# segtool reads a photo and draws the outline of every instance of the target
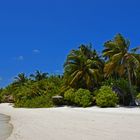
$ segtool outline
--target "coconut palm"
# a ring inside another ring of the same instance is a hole
[[[34,73],[36,74],[32,74],[30,75],[31,79],[35,80],[36,81],[40,81],[47,78],[48,74],[49,73],[42,73],[42,72],[38,70]]]
[[[132,92],[132,77],[136,76],[136,72],[138,68],[140,65],[139,60],[137,58],[135,53],[133,52],[138,49],[137,48],[130,50],[129,49],[130,45],[130,41],[124,38],[121,34],[117,34],[113,40],[108,41],[104,44],[105,48],[103,51],[103,55],[107,61],[104,68],[105,76],[108,77],[112,75],[119,76],[127,76],[127,78],[129,82],[130,91],[132,98],[132,102],[134,102],[134,96]]]
[[[140,66],[139,64],[138,70],[137,68],[134,72],[130,72],[133,74],[132,77],[132,83],[137,86],[138,86],[139,89],[140,81]],[[140,64],[140,55],[138,52],[136,55],[136,52],[133,52],[133,53],[138,60]]]
[[[65,71],[64,76],[66,80],[66,84],[71,87],[76,88],[86,88],[92,90],[96,87],[94,86],[98,86],[102,77],[103,67],[103,62],[94,49],[93,51],[91,46],[81,45],[78,50],[72,50],[68,56],[67,55],[67,59],[64,65],[64,67]]]
[[[28,79],[25,74],[26,73],[21,73],[19,74],[18,75],[18,76],[14,78],[14,84],[22,85],[26,83],[28,80]]]

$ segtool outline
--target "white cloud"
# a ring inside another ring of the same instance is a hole
[[[24,60],[24,57],[23,56],[19,56],[18,58],[17,56],[17,60],[21,60],[20,61]]]
[[[34,53],[38,54],[39,52],[40,54],[40,50],[36,49],[34,49],[33,52]]]
[[[25,58],[21,55],[17,57],[12,58],[15,60],[19,61],[23,61],[24,59]]]

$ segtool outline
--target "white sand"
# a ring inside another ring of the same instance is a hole
[[[76,108],[64,107],[48,109],[16,109],[12,107],[7,104],[0,104],[0,113],[6,114],[11,116],[11,122],[14,128],[12,135],[7,140],[140,140],[140,108],[109,108],[105,109],[94,107],[84,109],[82,108]]]

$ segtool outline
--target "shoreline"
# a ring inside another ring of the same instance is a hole
[[[9,134],[6,140],[12,135],[14,129],[13,125],[15,124],[12,124],[11,116],[9,116],[9,119],[8,124],[10,125],[11,129]]]
[[[48,108],[30,109],[18,108],[14,108],[8,104],[0,104],[0,113],[2,113],[11,116],[10,122],[13,126],[13,130],[11,136],[6,140],[47,140],[45,139],[52,140],[69,140],[73,139],[84,140],[98,140],[102,139],[107,140],[117,139],[122,140],[126,139],[128,140],[132,139],[139,140],[140,138],[139,129],[140,131],[140,108],[104,108],[92,107],[86,108],[66,107]]]
[[[11,117],[8,115],[1,113],[0,114],[0,140],[6,140],[9,136],[10,138],[10,134],[11,136],[13,129],[13,125],[9,122],[11,121]]]

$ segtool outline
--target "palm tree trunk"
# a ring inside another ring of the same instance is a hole
[[[130,105],[134,106],[135,104],[136,106],[135,102],[134,93],[133,95],[132,87],[131,76],[129,66],[127,64],[127,67],[128,79],[130,91],[131,96],[132,100],[131,99]]]

